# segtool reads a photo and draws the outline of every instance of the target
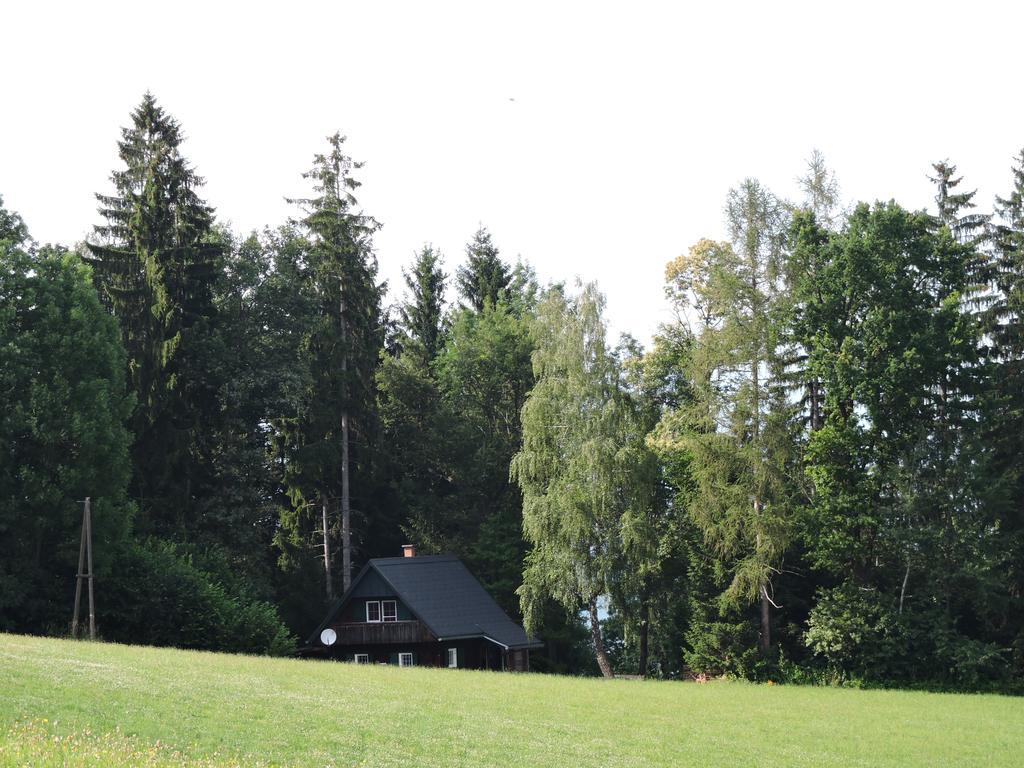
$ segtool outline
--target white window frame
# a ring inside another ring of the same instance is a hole
[[[366,623],[380,623],[382,617],[381,604],[379,600],[377,601],[366,601]],[[370,616],[370,605],[376,605],[377,609],[377,618],[373,620]]]
[[[355,653],[354,656],[354,663],[359,664],[369,664],[369,655],[365,653]]]
[[[448,668],[458,668],[458,653],[457,648],[447,648]]]
[[[382,622],[397,622],[397,600],[382,600],[380,612]],[[391,606],[391,613],[390,618],[387,612],[386,606]]]
[[[413,654],[410,652],[401,652],[398,654],[399,666],[402,667],[410,667],[414,666]],[[408,663],[405,663],[406,659],[408,660]]]

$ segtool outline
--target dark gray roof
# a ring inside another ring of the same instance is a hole
[[[315,634],[314,639],[345,604],[361,579],[371,570],[376,571],[395,591],[411,612],[419,618],[440,641],[459,638],[484,637],[509,648],[541,647],[542,643],[528,636],[523,628],[510,619],[459,559],[453,555],[430,556],[379,558],[370,560],[353,583],[348,592],[335,606]]]

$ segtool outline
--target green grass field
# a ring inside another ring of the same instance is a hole
[[[174,766],[178,765],[441,766],[857,766],[1019,766],[1024,764],[1024,699],[994,696],[936,694],[740,684],[613,681],[495,673],[378,667],[226,655],[0,635],[0,765]]]

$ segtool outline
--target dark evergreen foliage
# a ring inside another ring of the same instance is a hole
[[[939,222],[948,227],[956,238],[961,241],[977,241],[982,235],[990,217],[979,213],[969,213],[961,215],[962,211],[976,207],[973,201],[976,192],[954,192],[964,179],[955,176],[957,170],[956,165],[950,164],[947,159],[933,165],[936,176],[930,178],[936,186],[936,215]]]
[[[402,270],[409,297],[400,309],[401,321],[406,335],[419,349],[427,362],[437,357],[443,345],[445,332],[444,297],[447,277],[441,269],[441,254],[430,246],[425,246],[417,255],[410,271]]]
[[[991,577],[1006,589],[1007,596],[998,603],[998,636],[1002,647],[1010,648],[1013,668],[1018,680],[1024,675],[1024,153],[1023,149],[1016,158],[1012,170],[1012,187],[1006,197],[997,197],[995,203],[996,220],[992,238],[992,283],[993,299],[986,309],[984,327],[990,342],[985,377],[986,383],[979,447],[987,458],[983,502],[992,525],[998,526],[1003,535]]]
[[[5,555],[0,562],[0,629],[64,634],[70,622],[82,522],[81,499],[91,496],[92,508],[97,631],[101,639],[254,652],[287,653],[294,645],[273,604],[253,598],[253,592],[266,592],[250,569],[238,569],[234,563],[259,556],[259,545],[240,527],[235,551],[214,553],[199,545],[196,556],[204,566],[193,565],[193,556],[175,552],[171,545],[154,541],[140,546],[133,539],[132,521],[134,506],[128,497],[131,474],[128,424],[134,399],[126,390],[125,357],[116,320],[101,306],[89,269],[76,255],[59,248],[34,248],[20,219],[0,208],[0,384],[8,395],[0,426],[0,442],[6,449],[0,459],[0,523]],[[201,527],[190,533],[201,540]]]
[[[280,620],[277,609],[269,602],[253,599],[247,583],[240,583],[226,570],[215,568],[213,572],[196,566],[192,557],[168,543],[153,540],[128,546],[117,554],[117,578],[106,583],[98,621],[98,632],[105,640],[127,643],[144,643],[229,652],[289,655],[296,651],[295,639]]]
[[[121,326],[122,338],[128,357],[128,382],[138,401],[132,419],[134,471],[132,490],[142,513],[140,524],[147,530],[186,537],[199,516],[193,505],[210,486],[201,431],[216,418],[217,373],[206,348],[215,313],[212,295],[218,274],[221,246],[212,233],[213,211],[197,195],[203,183],[181,154],[182,130],[148,92],[131,116],[131,125],[123,129],[118,148],[124,167],[111,175],[115,194],[97,196],[105,223],[97,226],[85,259],[93,268],[98,289]]]
[[[469,308],[479,313],[488,305],[495,306],[506,293],[512,280],[508,267],[500,258],[498,248],[492,243],[491,234],[482,226],[475,234],[472,240],[466,247],[466,264],[457,269],[457,285],[460,295],[468,302]]]
[[[376,283],[377,263],[372,248],[372,236],[380,224],[358,210],[354,192],[360,185],[352,174],[362,166],[343,153],[343,136],[336,134],[328,138],[329,153],[315,155],[313,168],[304,176],[312,182],[315,197],[295,201],[306,213],[300,224],[309,245],[305,256],[309,292],[315,302],[300,341],[301,363],[309,377],[297,411],[281,421],[285,468],[284,482],[291,502],[282,517],[277,540],[288,558],[300,557],[314,539],[316,527],[326,544],[323,554],[328,574],[333,556],[333,537],[340,532],[342,556],[342,584],[346,587],[351,574],[352,514],[371,513],[373,448],[376,435],[375,373],[384,341],[380,305],[385,286]],[[332,576],[328,576],[327,594],[333,594]]]
[[[125,387],[124,358],[115,323],[101,306],[92,286],[88,268],[73,254],[58,248],[34,248],[20,219],[0,207],[0,391],[5,405],[0,410],[0,541],[4,542],[0,565],[0,630],[63,633],[70,622],[80,538],[83,498],[92,496],[97,579],[119,579],[118,562],[113,554],[129,536],[133,509],[127,497],[129,435],[124,426],[133,402]]]

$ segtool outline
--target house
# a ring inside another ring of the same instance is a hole
[[[414,547],[406,544],[403,557],[370,559],[309,639],[303,653],[308,656],[364,663],[519,671],[529,671],[529,651],[544,645],[530,636],[506,614],[455,555],[416,556]]]

